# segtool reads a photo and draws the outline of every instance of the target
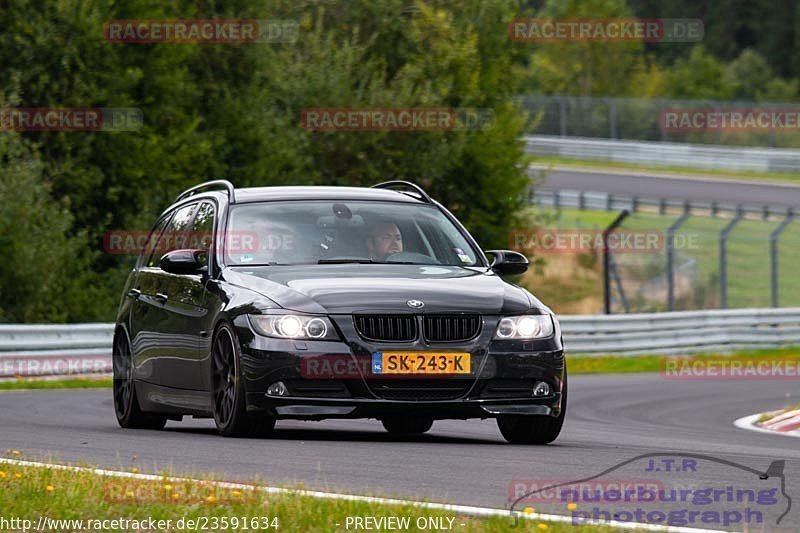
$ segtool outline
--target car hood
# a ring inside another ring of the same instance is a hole
[[[492,272],[484,269],[446,266],[348,264],[344,265],[326,265],[229,267],[222,272],[225,282],[258,292],[284,308],[300,312],[313,313],[347,314],[355,312],[383,312],[412,311],[407,300],[421,300],[425,305],[418,312],[477,312],[483,314],[508,314],[525,312],[532,308],[547,309],[527,291],[504,280]]]

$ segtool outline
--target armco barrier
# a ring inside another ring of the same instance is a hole
[[[569,354],[607,354],[626,355],[649,354],[684,354],[778,347],[800,345],[800,308],[781,308],[777,309],[750,309],[712,310],[657,313],[600,315],[576,315],[560,317],[565,346]]]
[[[113,332],[113,324],[99,323],[85,324],[53,325],[0,325],[0,378],[29,377],[52,377],[68,375],[108,374],[111,372],[111,348]]]
[[[530,203],[544,207],[616,211],[628,210],[632,213],[643,211],[662,214],[674,214],[688,211],[699,216],[713,216],[723,215],[727,217],[740,213],[745,217],[751,219],[771,220],[780,219],[798,210],[784,206],[773,206],[751,203],[732,203],[647,197],[594,191],[536,187],[531,190],[528,198]]]
[[[592,355],[685,354],[767,348],[800,345],[800,308],[740,309],[641,314],[595,315],[565,315],[559,317],[568,354]],[[74,324],[70,325],[0,325],[0,378],[102,374],[110,374],[113,324]]]
[[[526,154],[583,160],[626,163],[702,169],[767,172],[796,172],[800,167],[800,150],[781,148],[757,148],[646,141],[630,141],[536,135],[524,136]]]

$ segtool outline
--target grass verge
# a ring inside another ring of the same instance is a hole
[[[568,356],[568,367],[571,375],[578,374],[632,373],[653,372],[660,372],[664,370],[664,362],[667,356],[653,355],[623,357],[610,355],[608,356]],[[717,361],[723,358],[727,361],[740,361],[744,363],[754,362],[759,360],[780,361],[800,361],[800,348],[793,347],[769,350],[740,351],[730,355],[708,354],[699,354],[687,357],[687,361],[705,361],[710,360]]]
[[[19,379],[0,382],[0,391],[5,390],[57,389],[110,388],[112,385],[112,378],[77,378],[59,379]]]
[[[49,530],[78,530],[77,523],[52,522],[58,520],[86,520],[164,520],[157,528],[163,531],[210,530],[243,531],[264,530],[299,531],[321,531],[346,530],[348,517],[374,518],[395,517],[408,520],[413,530],[419,521],[439,520],[442,525],[452,524],[451,529],[468,532],[512,531],[513,519],[506,517],[481,518],[449,512],[412,506],[314,497],[288,493],[272,494],[261,491],[166,479],[145,480],[132,478],[109,477],[86,471],[75,472],[39,467],[0,464],[0,507],[6,520],[13,517],[31,521],[31,530],[43,516],[50,520],[44,527]],[[573,524],[549,523],[532,516],[520,521],[515,531],[559,532],[575,530]],[[127,527],[114,527],[102,529],[122,531],[148,528],[145,522],[137,528],[129,523]],[[594,532],[611,532],[610,527],[582,526],[582,530]],[[376,527],[373,531],[396,531],[397,528]],[[189,527],[188,519],[199,525]]]

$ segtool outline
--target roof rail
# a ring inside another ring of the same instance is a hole
[[[233,184],[227,180],[214,180],[199,184],[184,191],[176,198],[175,202],[179,201],[194,195],[203,190],[213,187],[224,187],[228,193],[230,203],[235,203],[235,190]]]
[[[420,198],[428,203],[433,203],[433,199],[419,186],[411,182],[399,180],[393,180],[391,181],[383,182],[372,186],[371,188],[378,188],[389,189],[400,186],[412,189],[420,196]],[[407,190],[404,194],[408,194]],[[402,190],[397,192],[403,192]]]

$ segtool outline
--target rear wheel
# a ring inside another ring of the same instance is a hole
[[[560,433],[565,419],[567,400],[567,376],[565,367],[560,413],[557,417],[545,416],[515,415],[502,415],[497,418],[497,422],[500,432],[507,441],[514,444],[535,444],[539,445],[548,444],[554,441]]]
[[[116,416],[120,426],[124,428],[147,429],[162,429],[166,423],[166,417],[143,412],[140,408],[136,395],[133,377],[133,365],[130,344],[124,331],[120,330],[115,334],[112,357],[113,375],[113,397]]]
[[[249,415],[246,410],[245,391],[241,381],[240,356],[239,346],[234,332],[230,325],[222,324],[217,330],[214,337],[211,354],[212,366],[212,391],[215,423],[218,431],[221,435],[230,437],[265,436],[271,432],[275,424],[275,419],[270,417]]]
[[[424,417],[421,418],[405,416],[383,418],[381,421],[384,427],[389,433],[400,435],[422,434],[430,430],[433,424],[433,419]]]

